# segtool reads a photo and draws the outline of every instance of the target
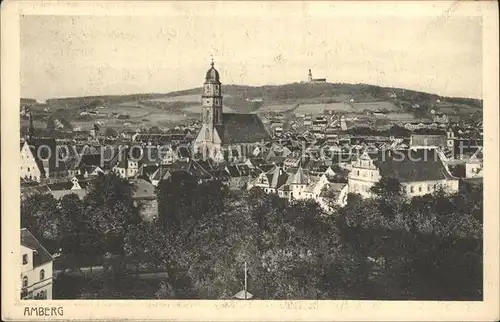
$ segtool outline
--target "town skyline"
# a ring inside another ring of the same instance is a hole
[[[472,17],[452,17],[431,32],[426,31],[434,22],[435,17],[425,18],[391,17],[337,17],[335,21],[341,28],[324,28],[326,16],[296,16],[292,19],[283,18],[271,37],[266,30],[274,16],[270,15],[259,18],[222,16],[220,20],[198,17],[195,21],[184,16],[167,17],[136,17],[24,16],[21,20],[21,97],[43,100],[50,98],[104,95],[122,95],[134,93],[164,93],[200,87],[199,74],[206,70],[212,56],[225,84],[256,86],[288,84],[307,80],[307,69],[312,69],[314,77],[326,78],[331,83],[361,83],[386,87],[402,88],[446,96],[482,98],[482,60],[481,19]],[[392,33],[397,26],[398,34]]]

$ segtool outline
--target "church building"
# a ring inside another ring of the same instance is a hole
[[[212,60],[211,67],[207,72],[202,92],[202,127],[193,145],[194,155],[201,156],[205,159],[211,158],[216,161],[221,161],[231,159],[237,159],[244,160],[246,156],[250,156],[255,147],[271,140],[270,135],[257,114],[223,113],[223,101],[222,90],[219,73],[214,67],[214,63]]]

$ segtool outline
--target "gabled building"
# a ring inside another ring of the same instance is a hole
[[[269,150],[265,159],[267,163],[273,163],[278,165],[282,165],[287,157],[293,152],[287,147],[280,144],[274,143],[273,144]]]
[[[227,172],[229,188],[232,190],[238,190],[246,188],[250,180],[251,176],[251,169],[245,164],[238,164],[236,165],[229,165],[225,167],[226,174]]]
[[[365,152],[351,164],[352,169],[348,177],[348,185],[349,193],[357,193],[364,197],[373,197],[369,189],[383,177],[391,177],[399,180],[405,193],[409,197],[420,196],[432,193],[441,188],[450,193],[458,191],[458,187],[459,182],[458,178],[453,177],[444,163],[442,155],[437,149],[431,148],[427,149],[387,150],[370,153]]]
[[[74,177],[69,181],[65,181],[46,184],[46,185],[55,199],[60,199],[67,195],[73,194],[77,195],[82,200],[87,194],[87,188],[90,182],[84,180],[80,180],[76,177]]]
[[[263,172],[253,181],[249,184],[249,188],[257,187],[268,193],[272,193],[276,194],[280,197],[290,201],[297,200],[314,200],[324,209],[329,211],[334,204],[344,207],[347,196],[347,183],[343,182],[338,182],[333,172],[330,168],[320,176],[311,176],[308,170],[303,168],[299,163],[299,168],[289,169],[286,172],[283,168],[276,166],[267,172]]]
[[[248,189],[255,187],[262,189],[265,193],[277,193],[280,187],[287,182],[289,176],[283,168],[279,166],[274,165],[271,169],[265,172],[260,173],[255,180],[254,180],[248,185]]]
[[[53,257],[27,229],[23,228],[21,232],[21,299],[52,299],[53,283],[52,277],[53,265]]]
[[[139,172],[139,170],[142,164],[142,159],[144,156],[142,149],[136,147],[129,149],[125,149],[119,152],[117,164],[111,169],[122,178],[132,178],[136,176]]]
[[[56,162],[58,150],[55,139],[31,139],[25,141],[21,147],[20,155],[21,153],[20,176],[23,178],[38,181],[45,178],[50,178],[62,176],[61,169]]]
[[[213,179],[213,176],[206,170],[196,161],[192,159],[187,160],[189,161],[178,161],[172,164],[168,165],[160,165],[156,171],[152,174],[150,178],[151,182],[154,186],[158,186],[160,181],[165,180],[169,178],[173,172],[184,172],[196,178],[201,182],[211,180]]]

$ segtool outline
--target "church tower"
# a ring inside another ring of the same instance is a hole
[[[311,83],[313,82],[312,73],[311,69],[309,69],[308,76],[308,82]]]
[[[223,128],[223,115],[221,85],[219,77],[219,73],[214,67],[213,59],[211,63],[211,68],[207,71],[203,87],[202,98],[202,122],[205,128],[205,140],[208,142],[213,142],[215,131]]]
[[[270,141],[271,139],[265,127],[259,117],[255,114],[229,113],[223,114],[223,98],[219,73],[214,67],[214,63],[212,59],[211,67],[206,73],[201,95],[201,127],[196,138],[192,145],[193,158],[206,158],[214,160],[216,162],[222,162],[227,158],[232,159],[245,156],[237,152],[238,156],[232,154],[237,144],[240,149]]]

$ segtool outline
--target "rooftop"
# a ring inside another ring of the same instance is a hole
[[[33,235],[32,233],[25,228],[21,228],[21,245],[31,249],[34,251],[33,260],[33,267],[37,267],[48,262],[53,261],[53,259],[51,255],[40,243]]]

